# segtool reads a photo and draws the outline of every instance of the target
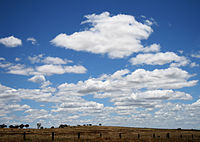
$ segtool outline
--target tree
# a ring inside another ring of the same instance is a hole
[[[19,128],[21,126],[18,125],[16,125],[12,128]]]
[[[64,124],[60,124],[59,128],[63,128],[68,127],[71,125]]]
[[[62,124],[60,124],[59,128],[63,128],[66,127]]]
[[[68,127],[70,125],[64,124],[64,127]]]
[[[8,126],[4,124],[2,124],[1,126],[0,124],[0,128],[6,128]]]
[[[40,129],[41,125],[41,123],[37,123],[37,128]]]
[[[28,128],[29,126],[29,124],[26,124],[25,127]]]
[[[14,128],[14,126],[13,125],[9,125],[9,128]]]
[[[25,124],[23,124],[19,125],[20,128],[23,129],[24,125]]]

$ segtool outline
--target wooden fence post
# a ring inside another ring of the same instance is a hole
[[[23,135],[23,140],[26,140],[26,132],[24,132]]]
[[[119,136],[121,140],[121,133],[119,133]]]
[[[52,132],[52,142],[54,139],[54,132]]]
[[[182,134],[181,133],[180,138],[182,138]]]
[[[80,139],[80,132],[78,132],[78,139]]]
[[[153,138],[155,138],[155,133],[153,133]]]
[[[170,137],[170,134],[168,132],[166,135],[167,139],[171,138]]]
[[[102,133],[100,133],[100,139],[102,137]]]
[[[138,134],[138,139],[140,139],[140,134]]]

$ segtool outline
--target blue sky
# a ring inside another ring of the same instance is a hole
[[[121,0],[97,1],[87,0],[83,1],[75,0],[47,0],[40,1],[26,0],[0,0],[0,100],[0,122],[8,125],[13,124],[29,123],[32,127],[36,127],[36,122],[41,122],[44,127],[58,126],[63,123],[73,125],[90,123],[95,124],[142,127],[179,128],[195,128],[199,129],[200,105],[199,91],[200,45],[200,32],[198,27],[200,24],[199,8],[200,2],[196,0],[175,1],[139,0],[141,1]]]

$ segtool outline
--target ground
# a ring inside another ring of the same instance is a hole
[[[200,131],[196,130],[170,129],[162,129],[140,128],[123,127],[99,126],[69,126],[71,127],[62,128],[58,128],[36,129],[27,129],[1,128],[0,131],[0,142],[19,142],[23,141],[46,142],[51,141],[62,142],[98,142],[162,142],[176,142],[199,142],[200,140]]]

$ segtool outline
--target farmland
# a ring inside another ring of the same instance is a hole
[[[27,141],[46,142],[50,141],[63,142],[77,142],[114,142],[166,142],[199,142],[200,140],[200,131],[194,130],[172,129],[161,129],[139,128],[122,127],[100,126],[68,126],[70,127],[63,128],[59,128],[37,129],[25,129],[5,128],[1,128],[0,131],[0,141],[3,142],[18,142]]]

